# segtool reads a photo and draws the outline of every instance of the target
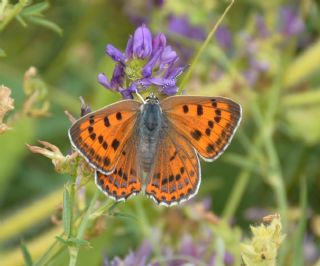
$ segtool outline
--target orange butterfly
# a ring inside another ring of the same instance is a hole
[[[230,99],[219,97],[189,96],[172,96],[160,101],[152,93],[143,104],[135,100],[123,100],[86,115],[74,123],[69,131],[69,136],[73,146],[87,161],[96,171],[95,175],[96,185],[107,195],[117,201],[124,200],[143,191],[158,204],[169,206],[188,200],[197,193],[201,178],[201,171],[198,155],[207,161],[213,161],[224,151],[230,142],[241,119],[241,106]]]

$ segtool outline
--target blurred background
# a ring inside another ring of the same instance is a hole
[[[8,90],[0,95],[0,122],[11,128],[0,133],[0,265],[188,265],[240,265],[243,254],[239,243],[250,243],[251,232],[249,225],[259,225],[265,215],[279,213],[285,237],[278,250],[277,265],[320,265],[320,81],[319,77],[320,55],[320,3],[314,0],[275,0],[263,1],[237,0],[206,47],[183,89],[186,94],[227,96],[240,103],[244,112],[242,122],[230,146],[215,163],[202,163],[202,183],[198,193],[191,201],[172,208],[159,207],[143,196],[134,197],[124,203],[116,204],[97,191],[92,176],[74,188],[75,178],[62,171],[57,170],[49,159],[31,152],[25,144],[40,146],[38,140],[46,141],[58,147],[64,156],[72,151],[67,134],[70,122],[63,111],[67,110],[76,117],[80,116],[80,96],[95,110],[120,99],[121,95],[107,90],[97,82],[98,73],[104,73],[110,78],[115,64],[105,53],[105,44],[111,44],[123,51],[130,35],[144,22],[154,34],[164,32],[168,42],[178,54],[182,65],[190,64],[211,30],[230,2],[209,0],[175,1],[158,0],[108,1],[97,0],[87,1],[0,1],[0,84],[10,89],[13,109],[8,107]],[[253,265],[272,265],[261,255]],[[3,119],[6,108],[8,112]]]

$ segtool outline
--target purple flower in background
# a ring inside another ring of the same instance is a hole
[[[125,5],[124,6],[124,12],[127,14],[131,21],[134,25],[140,25],[144,23],[147,24],[150,22],[153,12],[157,11],[162,8],[166,1],[162,0],[145,0],[143,1],[127,1]]]
[[[261,15],[257,15],[256,18],[256,23],[257,35],[258,33],[259,37],[264,38],[268,37],[270,34],[270,32],[268,30],[265,22],[265,18]]]
[[[191,265],[204,264],[210,266],[215,266],[216,254],[212,247],[213,247],[212,243],[213,239],[212,232],[207,231],[205,235],[198,239],[188,234],[183,235],[179,246],[176,251],[171,247],[165,244],[161,250],[161,260],[168,266],[177,266],[190,264]],[[104,266],[160,266],[159,257],[153,258],[153,248],[150,242],[146,240],[144,240],[140,247],[135,252],[131,251],[123,259],[116,257],[110,261],[107,256],[104,259]],[[224,265],[230,266],[234,265],[234,257],[230,253],[226,252],[223,257]]]
[[[174,38],[175,35],[179,35],[185,38],[197,41],[201,41],[205,40],[206,36],[206,32],[205,31],[201,26],[197,26],[191,25],[187,16],[181,16],[171,15],[168,19],[168,32],[172,33],[173,37],[171,40],[175,47],[180,53],[184,57],[180,58],[184,61],[182,62],[188,63],[194,52],[194,49],[190,46],[185,46],[180,40],[179,42],[179,38]]]
[[[168,30],[174,33],[177,33],[185,37],[198,40],[203,40],[206,38],[206,34],[202,27],[196,26],[191,25],[187,17],[185,16],[176,16],[172,15],[169,19],[169,21]]]
[[[150,243],[146,240],[145,240],[136,252],[130,251],[129,253],[123,260],[118,257],[115,257],[111,262],[106,256],[104,259],[104,266],[143,266],[150,265],[146,262],[149,261],[152,253],[152,247]]]
[[[107,76],[101,73],[98,76],[98,82],[106,88],[115,91],[120,92],[124,98],[133,98],[133,93],[142,91],[152,86],[156,86],[161,94],[172,95],[177,93],[178,89],[176,82],[178,76],[183,73],[185,67],[176,66],[179,58],[174,50],[168,45],[164,34],[160,33],[153,37],[149,29],[144,24],[137,28],[133,36],[129,38],[125,52],[125,54],[110,44],[106,45],[106,54],[114,60],[116,64],[111,80],[108,79]]]
[[[223,49],[227,50],[231,49],[232,45],[232,36],[230,30],[225,25],[221,25],[217,30],[215,35],[218,43]]]
[[[284,7],[282,8],[281,8],[279,13],[280,25],[280,32],[284,35],[289,37],[297,35],[303,32],[305,27],[303,20],[299,17],[298,11],[290,7]]]

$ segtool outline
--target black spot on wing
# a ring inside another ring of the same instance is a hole
[[[118,150],[117,149],[119,146],[120,142],[116,139],[114,139],[111,145],[114,150]]]
[[[183,111],[184,113],[188,113],[189,109],[187,105],[183,105]]]
[[[197,115],[199,116],[203,115],[203,109],[202,105],[197,105]]]
[[[122,116],[121,112],[117,112],[116,115],[116,119],[118,120],[122,120]]]
[[[191,132],[191,136],[196,140],[199,141],[202,135],[202,134],[199,130],[195,129],[195,130]]]

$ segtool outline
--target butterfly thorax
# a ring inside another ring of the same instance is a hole
[[[140,164],[144,172],[150,172],[152,164],[153,164],[154,158],[156,151],[159,138],[162,120],[162,112],[159,104],[157,100],[150,100],[142,106],[142,109],[138,124],[139,138],[139,144],[138,153]]]

